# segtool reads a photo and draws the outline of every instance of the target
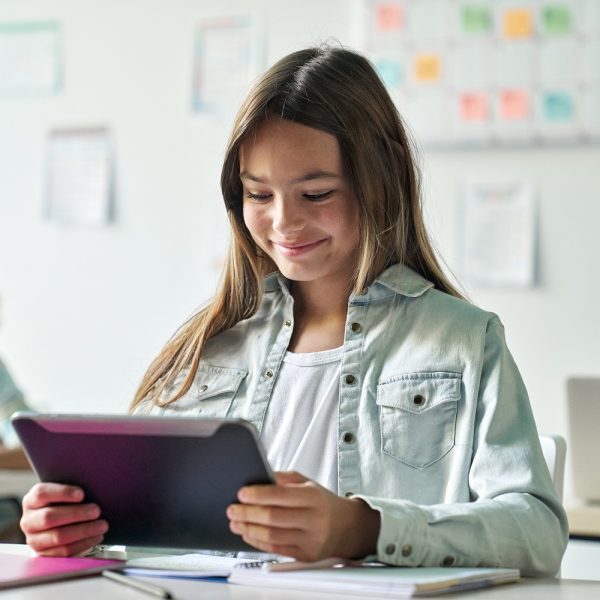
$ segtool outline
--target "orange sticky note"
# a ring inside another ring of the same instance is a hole
[[[415,79],[419,82],[434,82],[440,79],[441,75],[441,60],[439,55],[435,54],[423,54],[415,56],[414,67]]]
[[[504,36],[508,38],[522,38],[531,37],[533,33],[533,20],[531,11],[526,9],[515,9],[511,10],[507,10],[504,14],[503,25]]]
[[[489,106],[487,94],[483,93],[474,92],[470,93],[464,93],[459,96],[459,112],[461,120],[468,122],[481,122],[487,120],[489,113]]]
[[[521,120],[527,118],[529,114],[529,107],[530,105],[529,96],[524,90],[505,90],[500,93],[500,105],[499,110],[501,118],[505,120]]]
[[[401,6],[394,4],[383,3],[378,5],[376,9],[376,19],[377,29],[382,32],[398,31],[404,27],[405,20],[403,11]]]

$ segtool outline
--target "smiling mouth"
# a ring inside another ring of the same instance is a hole
[[[323,239],[313,242],[305,243],[289,244],[285,244],[274,242],[273,243],[282,254],[288,257],[297,256],[302,255],[307,253],[326,242],[328,239]]]

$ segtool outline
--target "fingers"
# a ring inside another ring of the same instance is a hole
[[[27,533],[36,533],[64,526],[65,525],[90,521],[94,521],[100,517],[100,510],[98,505],[89,503],[91,504],[48,506],[34,510],[30,509],[25,510],[22,519],[22,528]]]
[[[46,555],[67,556],[73,553],[77,553],[100,542],[108,529],[107,521],[99,520],[89,522],[63,526],[59,528],[51,529],[28,535],[27,536],[27,544],[38,553],[42,553]],[[91,540],[99,540],[92,543]]]
[[[39,483],[34,485],[28,493],[23,497],[23,509],[36,509],[44,507],[50,504],[61,503],[77,503],[82,501],[84,497],[84,491],[77,487],[63,484],[49,483]]]
[[[280,485],[305,483],[309,481],[305,476],[295,471],[279,471],[274,473],[277,485]]]
[[[97,536],[78,541],[68,545],[50,548],[45,550],[37,551],[38,555],[45,556],[65,557],[68,556],[82,556],[88,553],[93,547],[102,542],[104,536]]]
[[[254,546],[258,544],[285,545],[296,545],[301,543],[302,532],[296,529],[291,529],[277,528],[234,521],[230,523],[230,528],[232,532],[242,536],[245,541]]]
[[[292,510],[285,508],[274,506],[261,506],[253,505],[233,504],[228,507],[227,512],[227,517],[234,522],[242,522],[281,528],[288,528],[303,529],[302,525],[307,523],[310,511],[307,509],[297,508]]]
[[[238,497],[239,501],[246,504],[267,505],[289,507],[301,507],[310,505],[314,503],[315,492],[320,488],[312,482],[307,480],[306,482],[283,485],[276,484],[247,486],[240,489],[238,493]]]

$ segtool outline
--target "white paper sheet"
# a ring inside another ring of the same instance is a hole
[[[112,160],[109,133],[105,128],[79,129],[57,130],[50,133],[48,144],[48,180],[46,216],[49,220],[74,225],[104,224],[111,220],[113,199],[112,194],[113,187]]]
[[[478,286],[508,286],[525,287],[534,285],[535,277],[536,218],[534,187],[530,181],[516,181],[492,182],[470,181],[467,185],[465,205],[463,266],[463,275],[467,283]]]
[[[33,93],[52,93],[59,90],[61,75],[60,30],[57,24],[51,23],[22,23],[18,24],[0,24],[0,96],[11,95],[19,95]]]

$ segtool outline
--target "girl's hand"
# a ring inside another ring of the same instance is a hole
[[[83,504],[84,492],[75,486],[51,483],[38,483],[23,497],[23,515],[20,522],[21,528],[25,534],[27,543],[38,555],[51,556],[71,556],[83,553],[102,541],[104,533],[109,529],[106,521],[99,520],[100,510],[96,504],[89,503]]]
[[[242,536],[245,542],[265,552],[286,555],[302,561],[313,561],[328,557],[359,558],[375,552],[380,525],[380,515],[361,500],[341,498],[314,482],[295,472],[277,472],[275,485],[257,485],[241,488],[238,493],[239,504],[231,504],[227,510],[231,531]]]

